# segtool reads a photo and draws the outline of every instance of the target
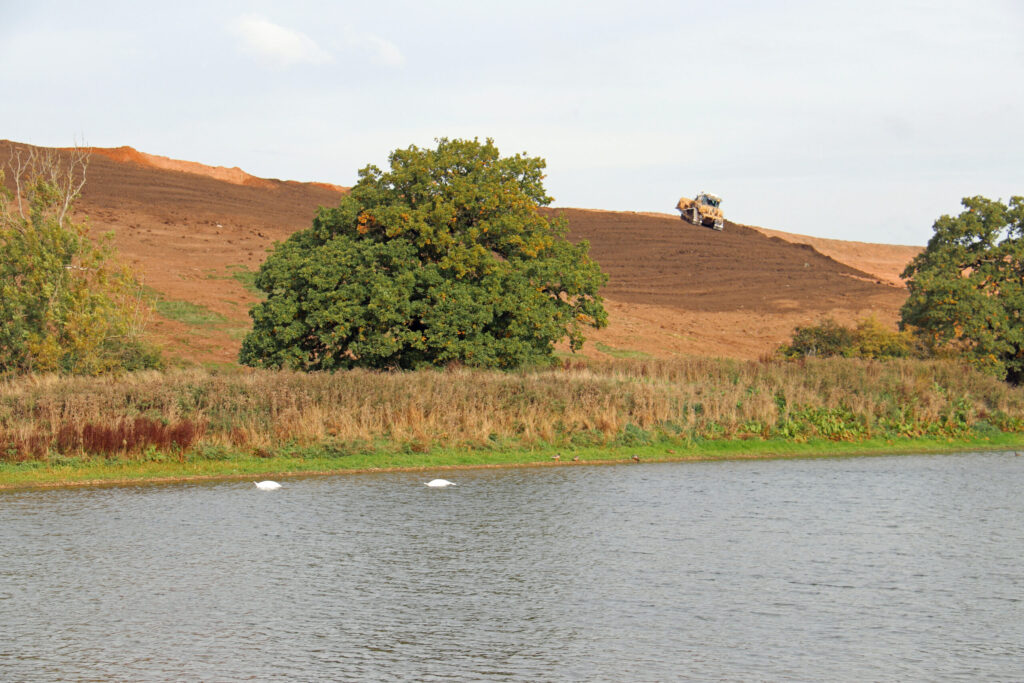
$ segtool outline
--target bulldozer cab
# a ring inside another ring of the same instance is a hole
[[[697,196],[696,201],[704,205],[718,208],[722,200],[717,196],[707,193],[702,193]]]

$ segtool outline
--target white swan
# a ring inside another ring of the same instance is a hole
[[[431,487],[440,487],[455,486],[455,483],[444,479],[434,479],[424,485]]]
[[[279,483],[274,481],[267,480],[265,481],[255,482],[255,486],[260,490],[274,490],[279,489],[283,486]]]

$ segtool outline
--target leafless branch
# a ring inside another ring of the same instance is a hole
[[[23,157],[24,148],[16,148],[14,151],[9,163],[9,167],[12,173],[12,178],[15,184],[15,198],[17,202],[18,211],[19,215],[22,219],[26,219],[23,203],[23,199],[24,193],[22,189],[22,183],[26,173],[27,161]]]
[[[63,150],[32,147],[18,147],[14,149],[8,164],[15,187],[15,198],[18,215],[24,220],[28,218],[27,212],[37,190],[36,185],[41,181],[47,185],[57,194],[54,207],[59,223],[64,223],[75,199],[79,197],[86,182],[90,153],[88,149],[77,145],[71,148]]]

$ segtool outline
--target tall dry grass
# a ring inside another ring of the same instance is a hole
[[[141,372],[117,378],[28,377],[0,383],[0,460],[40,459],[63,453],[133,454],[227,447],[268,454],[285,444],[391,444],[420,451],[436,446],[482,447],[550,443],[599,443],[627,439],[651,439],[663,434],[685,438],[759,438],[763,437],[852,439],[883,435],[913,435],[1024,428],[1024,393],[963,366],[940,362],[828,359],[791,362],[750,362],[712,359],[622,360],[604,364],[572,364],[558,369],[512,373],[463,369],[398,373],[355,371],[325,374],[261,371],[216,373],[200,370]]]

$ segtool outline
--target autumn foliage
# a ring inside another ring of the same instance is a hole
[[[0,169],[0,375],[42,372],[95,375],[118,370],[129,370],[160,366],[160,353],[141,339],[149,309],[131,272],[119,264],[109,239],[92,241],[86,225],[72,220],[73,204],[84,184],[87,157],[77,151],[62,151],[16,150],[6,179],[11,188],[4,186],[5,174]]]

